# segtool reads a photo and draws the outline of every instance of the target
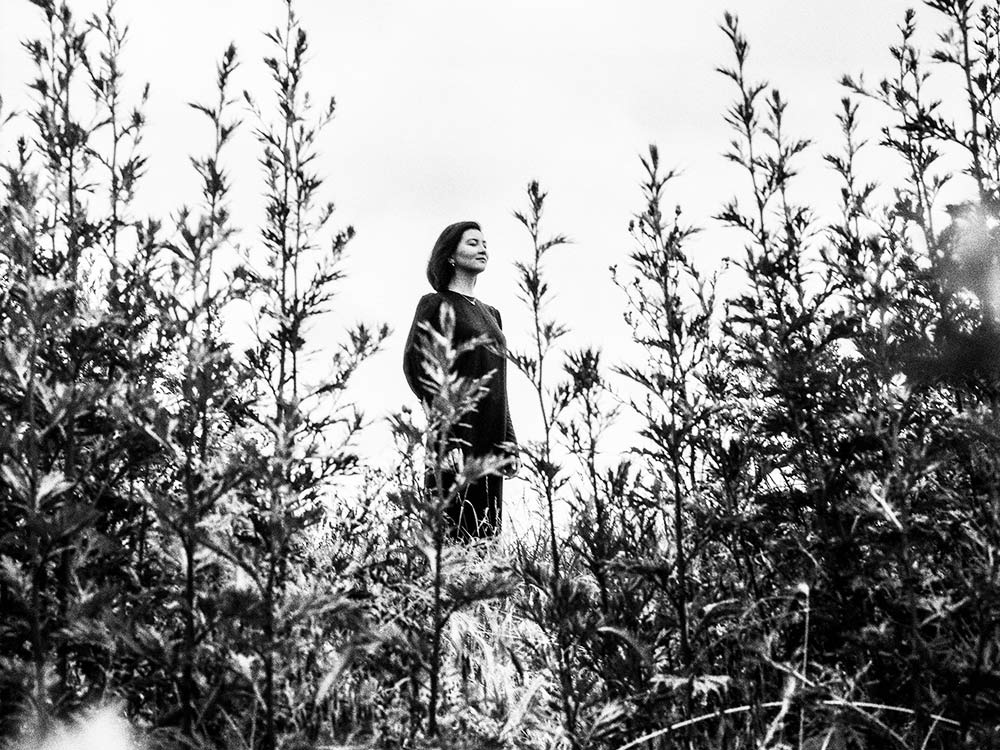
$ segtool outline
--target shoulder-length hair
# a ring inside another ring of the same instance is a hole
[[[439,292],[447,289],[454,275],[454,267],[449,262],[464,233],[471,229],[482,231],[479,223],[472,221],[464,221],[451,224],[444,229],[439,236],[431,252],[427,265],[426,276],[432,287]]]

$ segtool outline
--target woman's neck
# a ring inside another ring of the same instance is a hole
[[[469,296],[475,296],[476,276],[463,274],[457,271],[448,286],[449,289]]]

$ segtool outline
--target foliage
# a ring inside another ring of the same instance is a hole
[[[948,25],[929,54],[915,46],[921,13],[904,14],[885,81],[846,76],[838,119],[844,145],[824,158],[840,179],[840,214],[823,218],[794,178],[812,144],[787,130],[788,101],[751,73],[750,47],[734,15],[722,19],[734,60],[718,70],[733,89],[727,158],[741,179],[714,219],[742,241],[722,268],[710,271],[694,253],[696,228],[666,202],[677,179],[654,144],[643,155],[627,268],[610,267],[639,357],[610,365],[598,347],[564,350],[545,261],[570,240],[542,231],[547,193],[533,180],[516,219],[527,231],[525,260],[517,262],[518,298],[531,318],[526,345],[507,354],[536,396],[543,431],[520,448],[527,487],[545,512],[542,530],[512,542],[451,543],[446,508],[463,486],[506,466],[501,454],[458,463],[447,437],[479,400],[488,378],[459,378],[455,358],[481,340],[454,345],[453,309],[422,331],[421,349],[435,396],[421,424],[406,407],[389,417],[399,459],[388,471],[367,467],[351,446],[364,418],[345,397],[354,372],[390,335],[387,326],[354,325],[317,377],[313,327],[337,320],[334,302],[353,228],[336,229],[316,157],[336,102],[316,110],[306,89],[309,38],[290,1],[263,65],[273,85],[269,95],[233,95],[240,62],[234,45],[219,58],[214,101],[191,104],[212,135],[192,160],[199,190],[166,221],[136,216],[134,197],[145,188],[144,116],[148,87],[133,100],[121,60],[128,38],[113,4],[84,22],[55,0],[35,0],[48,33],[23,45],[35,67],[29,112],[0,116],[0,127],[27,127],[4,159],[0,230],[0,737],[12,748],[63,736],[60,724],[101,704],[118,705],[151,746],[445,748],[982,748],[1000,743],[1000,566],[1000,269],[999,4],[994,0],[928,0],[924,13]],[[247,119],[258,147],[264,205],[257,235],[241,234],[231,219],[228,145]],[[641,421],[634,451],[605,459],[606,432],[626,408]],[[865,179],[865,159],[876,147],[899,158],[904,177],[884,186]],[[251,311],[253,344],[240,352],[222,325],[236,307]],[[359,473],[357,497],[344,497],[337,480]],[[883,123],[878,144],[864,140],[868,117]]]

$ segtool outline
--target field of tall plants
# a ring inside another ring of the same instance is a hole
[[[23,43],[35,69],[27,111],[0,110],[0,124],[25,130],[3,154],[0,236],[0,744],[12,748],[40,748],[102,707],[125,718],[136,746],[154,748],[509,748],[573,750],[939,748],[1000,748],[1000,0],[930,0],[901,18],[887,79],[843,78],[840,148],[823,156],[840,182],[841,214],[824,220],[795,186],[802,155],[816,147],[786,126],[786,99],[754,74],[750,45],[734,15],[719,20],[731,51],[718,67],[731,89],[730,143],[718,146],[743,175],[701,223],[730,227],[727,269],[706,268],[690,250],[697,227],[680,212],[670,153],[649,145],[638,158],[628,260],[610,267],[619,305],[641,357],[608,363],[597,346],[569,349],[545,264],[568,240],[545,219],[546,190],[532,180],[514,214],[523,227],[517,295],[533,325],[511,337],[510,366],[531,384],[542,430],[521,436],[522,476],[546,521],[522,537],[457,545],[449,541],[444,495],[424,489],[425,470],[442,470],[444,436],[476,403],[485,383],[456,377],[450,308],[421,341],[437,397],[425,416],[401,405],[390,419],[396,455],[390,470],[372,468],[353,446],[364,421],[346,396],[353,375],[394,333],[383,322],[344,325],[328,372],[305,367],[317,319],[337,322],[336,294],[352,282],[342,265],[355,232],[333,207],[337,191],[315,167],[337,107],[309,73],[310,36],[289,0],[264,60],[242,60],[236,45],[219,51],[213,98],[191,104],[205,123],[188,145],[199,188],[166,217],[143,216],[134,205],[147,183],[146,93],[131,99],[121,55],[129,37],[114,8],[85,19],[57,0],[33,0],[47,33]],[[232,182],[261,177],[262,211],[251,228],[233,225]],[[641,423],[632,453],[608,462],[603,440],[625,408]],[[233,90],[232,74],[239,65],[264,66],[272,88],[256,98]],[[899,180],[871,183],[860,165],[875,150],[897,160]],[[254,134],[258,164],[232,163],[227,148],[238,129]],[[499,469],[499,456],[465,463],[456,487]],[[226,331],[237,306],[253,334],[238,346]],[[917,47],[918,22],[947,26],[930,49]],[[878,142],[861,137],[862,116],[884,124]],[[333,489],[341,478],[362,476],[355,497]],[[944,203],[954,182],[968,199]]]

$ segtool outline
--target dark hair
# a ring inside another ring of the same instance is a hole
[[[464,221],[451,224],[444,229],[439,236],[432,250],[428,261],[426,275],[432,287],[439,292],[447,289],[454,275],[454,267],[449,262],[461,239],[465,232],[471,229],[481,230],[479,223],[472,221]]]

